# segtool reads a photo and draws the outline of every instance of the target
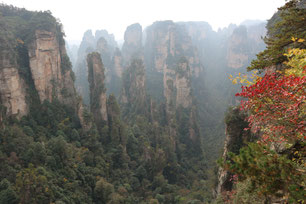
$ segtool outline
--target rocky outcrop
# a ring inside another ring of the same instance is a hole
[[[80,123],[82,127],[83,130],[87,131],[91,129],[93,125],[92,122],[93,124],[92,118],[86,117],[86,114],[88,114],[88,111],[84,106],[83,102],[81,98],[79,98],[77,102],[78,102],[77,105],[77,115],[80,121]]]
[[[64,44],[60,45],[57,36],[56,32],[52,32],[41,30],[36,30],[35,34],[35,38],[30,44],[28,48],[29,59],[32,78],[34,82],[35,88],[38,93],[41,102],[47,100],[51,102],[55,99],[57,99],[65,104],[75,106],[75,98],[76,96],[72,74],[71,64],[67,55],[66,50]]]
[[[216,41],[217,34],[207,22],[196,22],[190,21],[192,22],[181,22],[178,24],[185,26],[186,30],[192,41],[193,46],[197,49],[198,54],[201,64],[205,66],[209,66],[208,62],[210,62],[218,53],[214,52],[217,48],[217,39]]]
[[[1,119],[3,115],[15,115],[18,117],[28,114],[28,106],[26,103],[26,84],[19,74],[18,70],[18,66],[16,58],[16,54],[13,48],[14,44],[8,39],[4,37],[6,35],[2,35],[0,38],[0,43],[1,47],[0,52],[0,106],[5,106],[5,114],[3,109],[0,114]]]
[[[163,93],[165,98],[166,104],[166,110],[168,113],[173,112],[175,111],[176,93],[176,75],[175,70],[167,69],[166,69],[164,73],[163,79],[164,93]]]
[[[21,78],[18,72],[18,69],[14,67],[10,67],[2,68],[1,66],[0,71],[0,101],[2,105],[6,107],[6,115],[15,115],[18,117],[20,117],[27,114],[28,112],[28,106],[26,103],[26,93],[24,80]]]
[[[239,26],[241,27],[236,28],[233,33],[229,40],[228,52],[227,53],[227,61],[228,67],[230,67],[235,69],[242,68],[242,67],[247,65],[249,59],[248,52],[249,51],[247,35],[247,28],[244,26]]]
[[[35,12],[27,12],[28,16],[33,22],[19,20],[19,13],[14,11],[11,15],[15,15],[16,19],[19,23],[18,25],[7,21],[7,16],[1,17],[0,20],[1,29],[0,42],[1,47],[0,52],[0,104],[6,108],[6,115],[15,115],[19,117],[27,114],[32,101],[39,102],[47,101],[51,102],[56,99],[60,102],[71,107],[74,111],[76,107],[76,94],[74,86],[74,74],[72,71],[72,65],[66,52],[65,43],[61,27],[49,13],[42,13],[48,17],[42,21]]]
[[[95,51],[99,52],[103,61],[105,68],[105,73],[106,79],[105,84],[108,89],[115,92],[113,87],[110,87],[113,82],[113,77],[114,79],[115,74],[113,70],[114,65],[113,64],[113,58],[117,45],[113,34],[109,34],[106,30],[97,30],[94,36],[91,30],[87,30],[84,34],[78,53],[77,61],[75,67],[76,65],[76,87],[78,91],[82,97],[85,104],[89,104],[89,94],[88,73],[86,60],[86,56],[90,53]]]
[[[78,62],[77,62],[78,64],[81,59],[82,61],[82,58],[86,57],[87,49],[90,48],[94,49],[95,47],[96,42],[91,30],[87,30],[84,34],[82,40],[82,41],[78,50],[77,58]]]
[[[176,69],[165,69],[164,76],[164,94],[166,101],[167,107],[167,111],[170,112],[174,112],[176,108],[180,107],[181,106],[184,108],[190,108],[192,104],[191,85],[191,72],[190,67],[188,61],[185,57],[181,57],[176,67]]]
[[[191,78],[198,78],[199,74],[203,71],[203,67],[200,62],[199,56],[197,50],[188,34],[185,24],[181,23],[175,23],[171,21],[160,21],[155,23],[145,29],[146,37],[144,51],[145,57],[146,71],[148,75],[147,79],[148,87],[148,93],[154,98],[165,98],[168,104],[170,103],[175,104],[175,101],[170,101],[177,96],[176,95],[175,85],[176,81],[176,76],[175,69],[177,68],[180,58],[184,57],[187,59],[190,69],[190,74]]]
[[[124,35],[124,43],[122,49],[122,54],[124,61],[124,65],[127,66],[130,62],[132,58],[138,58],[142,59],[143,58],[142,49],[142,27],[140,24],[136,23],[129,26],[127,28]]]
[[[105,73],[106,79],[105,83],[110,83],[112,75],[112,54],[111,49],[110,49],[107,41],[102,37],[101,36],[97,42],[96,47],[96,51],[99,52],[102,59],[105,70]]]
[[[166,101],[166,111],[167,119],[169,126],[169,134],[173,141],[177,141],[177,137],[181,138],[181,142],[188,146],[191,152],[201,152],[201,147],[200,134],[198,125],[197,112],[196,108],[193,103],[193,100],[191,84],[191,72],[188,61],[185,57],[181,57],[177,64],[176,69],[167,69],[167,71],[164,75],[164,94]],[[173,147],[175,148],[176,142]]]
[[[101,59],[100,54],[96,52],[92,52],[94,53],[90,53],[87,57],[88,71],[88,79],[90,91],[90,109],[93,115],[97,125],[101,125],[101,122],[106,121],[108,120],[107,115],[107,105],[106,107],[107,100],[106,89],[104,83],[105,79],[104,70],[104,66]]]
[[[239,107],[231,108],[228,112],[225,117],[226,127],[226,131],[225,133],[226,137],[224,145],[222,160],[227,162],[228,158],[228,152],[232,152],[238,154],[241,147],[242,147],[248,142],[252,141],[254,138],[249,131],[244,131],[244,129],[248,127],[248,122],[245,122],[246,114],[240,111]],[[232,174],[225,169],[219,167],[218,178],[217,194],[220,195],[224,192],[232,190],[233,185]]]
[[[190,107],[192,103],[191,88],[191,76],[189,64],[186,58],[182,58],[179,62],[177,67],[176,74],[176,79],[175,83],[176,91],[176,107],[182,106],[182,107],[186,108]]]
[[[266,33],[265,23],[260,23],[258,24],[252,24],[247,27],[244,25],[237,27],[233,32],[229,40],[227,52],[227,63],[228,67],[232,68],[237,69],[244,67],[246,67],[255,56],[259,52],[265,48],[265,45],[262,39]]]
[[[55,35],[55,33],[44,31],[37,31],[35,34],[35,39],[31,45],[29,51],[30,65],[33,81],[34,79],[35,86],[41,101],[47,100],[52,101],[56,93],[59,92],[57,85],[58,80],[59,82],[62,78],[62,74],[60,68],[60,56],[59,45]]]
[[[131,63],[124,73],[123,79],[123,85],[122,92],[120,100],[121,103],[128,107],[129,107],[130,110],[126,110],[126,111],[139,114],[141,113],[145,113],[142,111],[146,110],[146,84],[145,69],[143,61],[140,59],[132,59]]]
[[[122,55],[119,49],[117,47],[116,49],[112,60],[113,68],[113,69],[117,77],[121,78],[122,77],[123,69],[123,60]]]
[[[109,49],[112,54],[115,50],[117,46],[118,48],[117,41],[116,43],[115,38],[113,34],[108,33],[108,31],[106,30],[96,30],[95,35],[95,37],[96,45],[97,43],[102,36],[106,41],[108,44]]]
[[[146,42],[145,46],[146,58],[146,63],[148,64],[148,68],[154,70],[158,72],[165,72],[165,69],[173,68],[176,64],[178,59],[184,55],[187,59],[190,66],[192,75],[197,77],[202,69],[197,51],[194,47],[191,40],[190,36],[188,34],[185,26],[181,24],[177,24],[171,21],[162,21],[160,22],[156,22],[151,26],[146,29]]]

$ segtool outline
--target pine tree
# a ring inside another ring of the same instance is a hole
[[[263,39],[268,47],[263,51],[258,54],[256,59],[252,61],[251,66],[248,67],[248,70],[252,70],[256,69],[261,70],[265,68],[270,67],[274,65],[280,65],[288,59],[284,56],[284,52],[285,54],[289,48],[295,48],[306,49],[306,42],[298,42],[292,39],[302,40],[306,38],[306,17],[305,0],[291,0],[282,7],[278,9],[280,10],[268,21],[267,28],[268,29],[267,36]]]

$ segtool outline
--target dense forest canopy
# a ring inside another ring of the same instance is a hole
[[[66,43],[62,24],[49,11],[35,12],[0,3],[0,204],[29,203],[132,203],[222,203],[226,202],[241,203],[269,203],[278,199],[282,202],[302,203],[305,192],[305,37],[305,0],[290,0],[266,23],[261,21],[230,26],[216,32],[207,22],[186,22],[158,21],[143,29],[141,25],[137,23],[127,27],[121,50],[113,35],[104,30],[86,31],[79,47],[73,50]],[[220,172],[225,172],[229,176],[225,186],[220,188]],[[248,67],[263,72],[259,75],[245,73]],[[234,83],[247,82],[246,86],[239,87],[231,85],[228,75]],[[216,161],[221,155],[225,151],[219,171]],[[237,105],[229,109],[224,117],[227,107]],[[247,80],[251,74],[254,81]],[[267,33],[264,42],[260,39]]]

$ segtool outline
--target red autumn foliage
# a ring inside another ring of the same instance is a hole
[[[267,74],[255,84],[248,87],[242,85],[242,92],[235,95],[248,99],[241,101],[241,108],[246,111],[250,111],[250,115],[248,119],[252,132],[256,132],[260,131],[262,134],[262,141],[266,143],[275,142],[305,140],[306,131],[305,124],[306,124],[305,119],[306,80],[306,76],[298,76],[290,75],[288,76],[277,73],[270,74]]]

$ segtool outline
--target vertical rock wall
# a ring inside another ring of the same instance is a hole
[[[100,54],[96,52],[92,52],[94,53],[90,53],[87,57],[88,71],[88,78],[90,93],[90,108],[96,122],[97,124],[101,121],[107,121],[107,108],[106,104],[107,100],[106,89],[104,83],[105,79],[104,70],[104,66],[101,59]]]
[[[6,111],[5,115],[15,115],[18,117],[28,114],[28,106],[26,103],[26,85],[24,81],[21,77],[18,71],[18,68],[15,50],[11,47],[13,46],[9,40],[4,37],[0,37],[0,43],[1,47],[0,52],[0,105],[3,105],[5,107]]]
[[[29,54],[29,59],[31,72],[35,87],[38,93],[41,103],[45,100],[52,102],[55,98],[64,103],[68,105],[75,106],[75,99],[76,95],[74,87],[74,82],[72,76],[72,71],[70,62],[66,52],[65,46],[60,44],[56,32],[52,32],[41,30],[36,30],[35,34],[35,38],[28,48]]]
[[[142,27],[140,24],[136,23],[129,26],[127,28],[124,35],[124,43],[122,49],[122,54],[124,61],[124,65],[127,66],[128,66],[133,58],[138,58],[142,59],[143,58],[142,41]]]

